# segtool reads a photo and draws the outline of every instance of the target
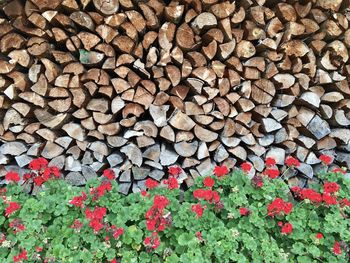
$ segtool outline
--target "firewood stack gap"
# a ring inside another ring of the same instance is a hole
[[[318,158],[322,152],[334,156],[336,165],[350,167],[350,93],[349,82],[350,12],[348,0],[291,0],[287,1],[261,0],[222,1],[216,0],[173,0],[167,5],[161,0],[134,1],[130,0],[15,0],[0,2],[0,176],[17,166],[21,173],[32,159],[41,156],[63,169],[66,179],[73,184],[81,185],[107,168],[111,168],[117,173],[121,193],[137,192],[145,188],[144,183],[149,177],[159,181],[167,178],[167,166],[178,165],[184,169],[179,180],[186,186],[191,186],[194,177],[210,175],[215,164],[226,164],[230,169],[245,161],[252,163],[255,172],[263,172],[265,157],[274,157],[281,168],[286,156],[293,155],[302,162],[297,175],[293,172],[288,175],[290,184],[303,186],[318,181],[315,175],[322,167]]]

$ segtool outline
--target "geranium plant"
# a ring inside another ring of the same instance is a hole
[[[6,175],[7,187],[0,190],[0,254],[1,262],[180,262],[349,262],[350,224],[349,179],[345,179],[342,168],[320,174],[321,183],[308,188],[290,187],[279,172],[273,159],[269,158],[266,162],[266,169],[261,175],[247,176],[252,167],[248,163],[230,172],[225,165],[215,167],[213,176],[196,178],[194,186],[184,192],[179,187],[177,177],[182,171],[177,167],[169,168],[169,177],[165,183],[159,183],[151,178],[146,181],[147,191],[123,196],[118,193],[118,185],[112,170],[105,170],[101,178],[90,181],[82,188],[72,186],[60,179],[60,173],[56,167],[48,167],[45,159],[36,160],[29,165],[33,172],[21,178],[18,174],[11,172]],[[24,193],[20,185],[23,181],[41,188],[35,196]],[[293,170],[300,163],[290,156],[285,163]],[[330,164],[331,159],[322,157],[322,161],[325,167]]]

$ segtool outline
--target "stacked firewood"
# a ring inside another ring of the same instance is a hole
[[[336,164],[350,166],[350,93],[349,82],[350,12],[348,0],[242,0],[238,1],[202,0],[173,0],[167,5],[161,0],[15,0],[3,1],[0,14],[0,161],[2,173],[11,165],[26,166],[33,157],[42,156],[65,171],[66,179],[79,186],[106,168],[114,168],[123,193],[143,189],[145,180],[150,177],[160,181],[167,176],[167,166],[178,165],[184,169],[180,179],[190,186],[194,177],[209,175],[214,165],[225,163],[229,168],[246,161],[251,162],[256,172],[262,172],[266,156],[275,158],[278,165],[282,165],[286,156],[293,155],[301,161],[298,178],[290,175],[290,182],[302,185],[315,179],[314,175],[320,168],[319,154],[324,153],[334,155]]]

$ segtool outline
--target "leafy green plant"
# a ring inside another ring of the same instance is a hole
[[[349,262],[348,246],[350,242],[349,200],[350,184],[339,169],[332,172],[325,172],[320,175],[322,183],[309,189],[289,188],[282,176],[277,175],[274,160],[267,160],[267,167],[263,175],[256,175],[251,179],[246,175],[251,167],[246,164],[230,173],[225,166],[216,167],[213,176],[196,178],[194,186],[184,192],[180,189],[176,178],[182,169],[171,166],[169,178],[164,185],[150,179],[146,183],[149,191],[122,196],[118,193],[118,185],[111,170],[105,170],[102,179],[91,180],[84,188],[74,187],[59,178],[59,171],[55,168],[47,167],[47,162],[41,161],[30,165],[34,173],[25,176],[25,180],[39,183],[42,189],[36,196],[26,195],[18,183],[20,179],[16,173],[7,173],[6,180],[10,183],[0,191],[2,198],[0,202],[0,262],[166,262],[170,263],[181,262],[201,263],[210,262]],[[291,160],[289,170],[299,164]]]

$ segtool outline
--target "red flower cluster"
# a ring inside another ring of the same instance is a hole
[[[337,200],[336,197],[332,196],[331,194],[325,193],[322,196],[322,198],[323,202],[327,204],[328,205],[335,205],[337,204]]]
[[[5,176],[5,180],[9,182],[18,182],[20,179],[20,177],[18,173],[14,172],[10,172],[12,171],[8,172]]]
[[[267,208],[268,210],[268,215],[272,217],[273,217],[276,215],[281,215],[282,211],[285,214],[289,214],[292,210],[293,206],[292,203],[286,202],[282,199],[278,197],[273,201],[273,202],[269,204]]]
[[[115,174],[113,170],[109,169],[105,169],[103,172],[103,176],[107,178],[108,180],[112,180],[115,179]]]
[[[14,230],[14,234],[18,233],[19,232],[24,231],[26,229],[24,225],[20,219],[15,219],[9,223],[9,227],[13,229]]]
[[[95,188],[92,188],[90,191],[90,195],[93,196],[92,199],[92,201],[96,201],[97,200],[101,197],[104,196],[107,191],[111,191],[112,189],[112,185],[110,181],[105,181],[101,183],[101,185]]]
[[[317,233],[316,236],[317,239],[322,239],[324,237],[322,233]]]
[[[45,169],[47,167],[48,163],[48,162],[45,158],[41,157],[38,158],[33,160],[29,163],[29,167],[31,170],[38,171],[42,169]]]
[[[295,167],[299,167],[300,165],[299,159],[298,161],[296,158],[295,158],[291,156],[290,156],[286,158],[285,163],[287,166],[292,168]]]
[[[157,232],[152,232],[152,234],[144,239],[144,242],[143,242],[145,246],[149,249],[155,249],[153,250],[157,249],[160,244],[160,242],[159,237]]]
[[[255,175],[254,175],[251,181],[253,186],[257,188],[259,188],[263,187],[264,184],[263,179],[261,176]]]
[[[5,216],[8,217],[16,211],[20,209],[21,207],[19,203],[15,202],[9,202],[9,203],[5,210]]]
[[[214,171],[214,173],[217,177],[221,177],[227,174],[228,174],[229,171],[226,165],[221,165],[223,166],[217,166],[215,167],[213,173]]]
[[[77,196],[73,197],[73,198],[69,203],[77,207],[82,208],[84,207],[84,201],[87,200],[87,196],[84,191],[83,193],[82,191],[82,195],[81,196]]]
[[[333,248],[333,252],[335,255],[339,255],[342,254],[341,247],[341,246],[339,242],[335,242]]]
[[[315,203],[319,203],[322,202],[322,195],[314,190],[312,189],[307,188],[301,189],[299,187],[299,192],[300,193],[296,192],[300,197],[302,200],[307,199]],[[297,189],[294,190],[297,191]]]
[[[73,223],[73,224],[69,227],[74,229],[78,232],[79,232],[83,226],[83,225],[80,220],[76,219],[75,219]]]
[[[275,159],[274,159],[270,157],[268,157],[267,159],[266,157],[265,163],[267,167],[270,167],[276,165],[276,163]]]
[[[264,174],[266,174],[269,178],[273,179],[277,178],[280,174],[279,170],[278,169],[268,168],[266,170],[265,168]]]
[[[337,173],[346,174],[346,168],[335,168],[331,171],[334,173]]]
[[[169,175],[177,177],[175,176],[178,176],[182,171],[182,169],[178,166],[172,166],[168,168],[168,171]]]
[[[342,208],[346,206],[350,206],[350,201],[346,198],[344,198],[340,200],[339,203]]]
[[[202,199],[207,201],[210,203],[217,203],[220,201],[220,197],[218,193],[219,192],[214,191],[210,189],[195,189],[193,193],[194,198],[198,199]]]
[[[119,228],[114,225],[111,226],[112,235],[114,239],[118,239],[124,232],[124,228]]]
[[[147,211],[145,215],[146,219],[146,225],[148,230],[151,231],[164,231],[165,228],[168,224],[168,222],[164,216],[164,211],[165,207],[169,205],[169,200],[164,196],[156,195],[154,198],[153,206]]]
[[[250,172],[251,168],[252,170],[252,165],[246,162],[245,162],[240,165],[242,166],[240,166],[243,171],[247,173]]]
[[[250,214],[250,210],[247,208],[243,207],[242,206],[239,210],[241,216],[246,216]]]
[[[153,202],[153,206],[147,211],[145,215],[146,221],[146,226],[148,230],[153,231],[152,235],[145,238],[144,243],[148,250],[151,249],[156,249],[160,245],[160,241],[158,235],[158,231],[164,231],[166,226],[171,227],[171,216],[169,212],[166,216],[165,213],[165,209],[170,203],[168,199],[164,196],[160,195],[155,195]]]
[[[179,184],[176,178],[172,176],[167,179],[169,180],[163,180],[163,183],[167,185],[169,190],[175,189],[179,188]]]
[[[93,228],[96,233],[98,233],[104,226],[102,222],[103,221],[103,217],[106,215],[107,209],[104,207],[95,207],[95,208],[92,212],[89,208],[85,210],[85,214],[86,218],[90,221],[89,224],[90,227]]]
[[[201,204],[193,204],[191,208],[194,213],[196,213],[196,218],[202,217],[204,210],[206,207],[204,206],[203,208]]]
[[[215,182],[215,181],[214,179],[210,177],[206,177],[203,181],[203,185],[208,188],[212,188],[214,186]]]
[[[339,190],[339,185],[335,183],[325,183],[324,186],[324,192],[325,193],[321,194],[312,189],[308,188],[306,188],[302,189],[298,187],[294,187],[290,189],[295,193],[296,196],[302,200],[307,199],[316,204],[323,202],[328,205],[336,205],[337,201],[336,197],[331,195]]]
[[[333,158],[331,156],[322,154],[319,158],[324,165],[329,165],[333,162]]]
[[[159,183],[157,181],[150,178],[148,178],[145,183],[145,185],[148,189],[152,189],[158,186]]]
[[[19,254],[14,256],[13,259],[13,260],[15,263],[18,262],[26,260],[28,260],[27,253],[27,252],[24,248]]]
[[[195,235],[200,242],[204,241],[203,236],[202,238],[202,233],[198,231],[198,232],[195,233]]]
[[[334,182],[327,182],[323,184],[324,191],[322,192],[331,194],[333,193],[336,193],[340,188],[338,184]]]
[[[292,233],[293,229],[293,228],[292,224],[288,223],[286,223],[282,226],[281,231],[281,233],[284,234],[288,234]]]
[[[26,181],[30,181],[28,180],[32,179],[35,185],[40,186],[50,179],[53,178],[59,178],[60,176],[60,171],[58,167],[48,167],[48,161],[44,158],[40,157],[31,161],[29,165],[29,168],[33,170],[34,172],[24,174],[23,179]]]

